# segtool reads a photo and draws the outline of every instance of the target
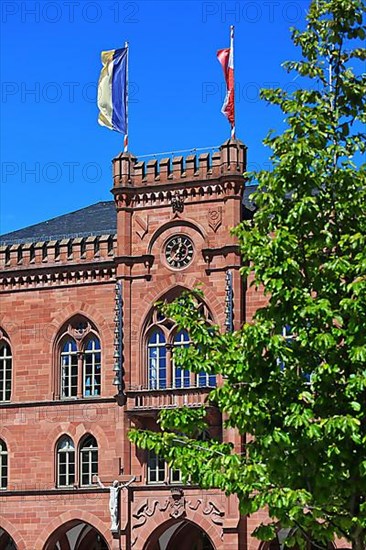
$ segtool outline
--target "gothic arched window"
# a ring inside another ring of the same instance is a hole
[[[4,441],[0,439],[0,489],[7,489],[8,483],[8,454],[7,447]]]
[[[98,474],[98,447],[96,439],[90,434],[85,436],[80,445],[80,486],[88,486],[93,484],[93,477]]]
[[[59,384],[56,394],[62,399],[101,396],[101,375],[102,365],[101,346],[99,337],[95,328],[92,324],[81,316],[78,316],[65,325],[58,340]]]
[[[182,369],[174,364],[174,350],[180,347],[188,347],[190,344],[190,337],[186,330],[177,330],[177,327],[173,321],[164,317],[162,313],[154,308],[147,321],[146,328],[146,340],[145,338],[147,384],[148,388],[153,390],[171,388],[175,389],[194,387],[212,387],[216,385],[216,376],[204,373],[195,374],[186,369]],[[201,309],[209,323],[212,320],[211,316],[204,304],[198,303],[196,308]]]
[[[11,398],[12,374],[12,356],[11,349],[10,345],[5,338],[2,338],[3,334],[0,329],[0,402],[5,401],[9,401]]]
[[[57,464],[57,487],[66,487],[73,486],[75,482],[75,449],[74,444],[70,437],[64,435],[59,441],[57,445],[57,456],[56,460]]]

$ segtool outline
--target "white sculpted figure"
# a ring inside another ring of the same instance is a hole
[[[112,532],[118,531],[119,525],[119,516],[118,512],[119,512],[118,500],[120,488],[121,488],[118,481],[114,480],[111,486],[109,487],[110,493],[109,505],[111,521],[111,526],[110,528]]]
[[[111,532],[119,532],[119,494],[120,490],[126,488],[135,480],[134,475],[126,484],[121,484],[115,479],[110,487],[109,485],[110,496],[109,501],[109,506],[111,522],[111,526],[110,528]],[[101,481],[97,475],[95,479],[100,488],[106,488],[104,484]]]

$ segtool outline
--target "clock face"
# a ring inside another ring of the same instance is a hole
[[[192,240],[188,237],[184,235],[176,235],[170,238],[169,238],[165,246],[165,254],[166,260],[169,266],[173,268],[178,268],[186,267],[191,261],[193,257],[193,244]]]

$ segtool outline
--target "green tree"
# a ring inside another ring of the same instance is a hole
[[[216,372],[224,377],[223,385],[212,391],[209,400],[225,414],[226,424],[247,435],[244,453],[236,454],[231,445],[213,441],[198,442],[194,435],[205,426],[205,409],[163,411],[160,416],[161,433],[133,430],[130,439],[143,448],[153,449],[203,488],[216,487],[238,496],[242,513],[249,514],[267,506],[271,520],[256,530],[256,536],[264,540],[272,540],[278,527],[293,528],[287,544],[312,540],[322,548],[336,536],[344,537],[358,550],[366,548],[366,171],[361,157],[365,150],[365,102],[366,78],[359,70],[366,57],[366,50],[358,46],[365,38],[364,18],[365,4],[360,0],[318,0],[311,3],[305,31],[293,30],[293,41],[302,51],[302,61],[285,63],[285,68],[304,77],[304,88],[290,93],[280,89],[262,91],[262,97],[283,110],[287,124],[282,135],[266,137],[265,143],[272,148],[272,169],[246,175],[259,184],[254,198],[258,208],[253,218],[235,229],[243,256],[243,276],[252,276],[253,284],[268,297],[268,305],[258,310],[253,320],[237,331],[223,334],[217,327],[209,327],[195,307],[195,296],[187,294],[174,303],[164,306],[165,313],[189,331],[192,341],[190,348],[176,351],[176,361],[193,371]]]

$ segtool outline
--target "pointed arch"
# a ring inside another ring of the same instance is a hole
[[[156,511],[153,518],[150,521],[149,528],[144,531],[143,535],[138,538],[136,542],[136,550],[153,550],[158,547],[160,537],[164,534],[169,535],[167,549],[180,548],[179,544],[183,544],[187,541],[190,547],[194,547],[197,540],[203,537],[205,542],[205,547],[211,550],[215,550],[223,547],[223,542],[221,537],[219,528],[208,521],[202,514],[196,515],[188,511],[186,518],[169,519],[161,512]],[[189,540],[188,534],[198,535],[193,540]],[[167,537],[164,537],[165,543]],[[200,548],[202,543],[202,538],[201,540]]]
[[[61,536],[71,528],[81,523],[87,523],[102,535],[108,545],[108,549],[112,548],[113,544],[113,540],[112,535],[109,529],[109,513],[103,519],[87,511],[78,509],[65,512],[59,516],[49,521],[36,541],[34,545],[34,548],[46,550],[53,550],[60,536]],[[25,546],[20,550],[26,550]]]
[[[1,517],[1,527],[6,534],[12,539],[14,544],[15,544],[15,550],[27,550],[27,547],[22,537],[19,532],[19,529],[14,527],[14,525],[8,521],[8,520],[3,517]],[[2,541],[0,539],[0,549],[1,547],[1,543]]]
[[[100,336],[96,326],[85,314],[77,313],[65,320],[56,334],[53,343],[54,379],[54,391],[57,398],[63,399],[89,397],[97,397],[101,395],[102,355],[102,348]]]
[[[195,374],[174,364],[174,350],[179,347],[186,347],[190,345],[190,340],[188,332],[180,329],[172,320],[165,317],[157,308],[154,301],[143,321],[141,333],[142,335],[140,351],[140,379],[138,385],[149,389],[158,390],[169,388],[178,389],[198,386],[203,387],[212,387],[216,385],[216,376],[203,373]],[[158,298],[163,301],[172,301],[180,295],[186,288],[180,285],[176,285]],[[197,309],[201,310],[208,322],[212,322],[213,318],[210,310],[200,296],[197,300]]]

